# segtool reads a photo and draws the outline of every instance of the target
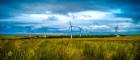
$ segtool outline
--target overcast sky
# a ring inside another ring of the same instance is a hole
[[[140,34],[140,0],[0,0],[0,34],[16,34],[33,33],[37,33],[58,34],[66,34],[71,33],[69,29],[69,23],[71,20],[72,25],[77,27],[74,27],[73,26],[73,31],[72,33],[76,34],[80,33],[79,28],[75,28],[80,26],[83,30],[82,29],[82,33],[97,34],[114,34],[114,27],[116,26],[120,27],[119,28],[117,33],[124,34]]]

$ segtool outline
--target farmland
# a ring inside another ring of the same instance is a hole
[[[82,35],[82,37],[77,36],[79,35],[74,35],[72,39],[71,39],[69,35],[31,35],[0,35],[0,60],[139,60],[140,58],[140,35],[121,35],[120,37],[116,37],[113,35]]]

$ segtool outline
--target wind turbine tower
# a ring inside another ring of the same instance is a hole
[[[82,30],[84,30],[80,27],[76,27],[79,28],[80,32],[80,38],[82,35]]]
[[[72,32],[72,26],[73,28],[71,21],[69,21],[69,25],[71,26],[69,26],[71,34],[70,33],[70,38],[72,38],[73,37]]]
[[[115,29],[115,33],[116,37],[117,37],[121,36],[118,34],[119,26],[118,24],[117,24],[114,29]]]

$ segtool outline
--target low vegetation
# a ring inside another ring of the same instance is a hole
[[[32,36],[23,35],[17,36],[19,35],[13,36],[9,35],[7,36],[1,35],[0,38],[0,60],[139,60],[140,58],[140,36],[138,35],[129,36],[113,37],[106,37],[84,38],[72,38],[74,39],[67,38],[36,38]],[[23,39],[23,37],[26,38],[28,39]],[[44,35],[40,36],[42,37]],[[33,38],[30,38],[31,37]]]

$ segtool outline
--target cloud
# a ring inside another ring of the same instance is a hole
[[[120,1],[121,0],[113,2],[109,0],[106,3],[104,0],[100,2],[100,1],[95,0],[95,1],[88,0],[84,1],[78,0],[70,0],[68,4],[67,0],[42,0],[36,1],[38,0],[33,1],[31,0],[27,0],[23,1],[13,0],[15,2],[13,2],[10,0],[6,0],[6,2],[2,4],[0,4],[0,6],[5,6],[2,8],[0,8],[0,18],[6,17],[4,19],[0,19],[0,22],[12,22],[10,23],[14,25],[13,26],[17,25],[23,27],[31,26],[30,28],[34,30],[41,29],[39,28],[51,27],[56,28],[58,29],[53,29],[49,28],[47,29],[54,30],[59,31],[59,30],[63,31],[63,30],[65,31],[68,26],[69,28],[69,21],[71,21],[74,26],[79,26],[85,28],[89,26],[93,26],[91,27],[96,31],[113,31],[113,27],[117,24],[123,25],[120,29],[120,31],[127,31],[129,30],[125,27],[129,27],[130,28],[140,24],[133,23],[135,22],[133,21],[139,21],[134,16],[138,17],[138,15],[139,11],[138,10],[136,15],[135,9],[136,7],[127,7],[128,4],[123,4],[125,1],[121,1],[123,2],[121,3],[119,3]],[[117,4],[121,4],[123,5],[119,7],[115,5],[119,5]],[[111,4],[105,5],[109,2],[112,2]],[[6,25],[8,23],[1,23]],[[129,1],[128,1],[125,2],[130,3]],[[8,5],[4,4],[7,3],[8,3]],[[136,5],[134,4],[129,4],[132,5]],[[124,9],[126,8],[127,10]],[[30,5],[29,3],[30,1]],[[134,10],[132,9],[134,8]],[[137,27],[139,27],[138,25]],[[3,29],[5,29],[4,27]]]
[[[22,14],[20,15],[15,17],[14,19],[19,21],[20,22],[42,22],[43,20],[48,18],[48,15],[44,14]]]
[[[130,17],[132,17],[136,19],[138,19],[134,21],[139,21],[140,17],[139,19],[139,12],[140,14],[139,10],[140,10],[138,7],[139,5],[140,7],[139,0],[133,0],[135,1],[127,0],[124,1],[120,0],[106,0],[108,1],[104,0],[93,0],[95,1],[91,0],[81,0],[83,1],[79,0],[22,0],[24,1],[18,0],[6,0],[2,1],[2,0],[0,2],[0,16],[1,14],[0,18],[2,19],[4,18],[8,18],[12,17],[17,16],[24,13],[25,14],[43,14],[47,11],[45,10],[49,10],[53,12],[63,14],[61,13],[66,14],[69,12],[74,12],[87,11],[91,10],[100,11],[112,11],[114,13],[122,13],[121,16]],[[120,5],[122,6],[117,6]],[[123,10],[123,14],[122,12]]]
[[[117,17],[114,12],[110,11],[110,12],[101,11],[89,10],[91,11],[87,11],[73,12],[68,12],[67,14],[63,14],[53,13],[49,11],[46,12],[48,13],[38,14],[22,14],[10,19],[5,20],[1,20],[1,21],[5,21],[9,20],[12,21],[16,21],[21,22],[19,21],[24,22],[38,22],[42,23],[50,21],[53,22],[53,21],[56,22],[60,22],[60,23],[64,22],[65,23],[71,21],[75,21],[73,22],[78,21],[76,22],[81,21],[82,24],[82,21],[86,20],[89,21],[100,21],[98,20],[105,21],[116,21],[114,22],[119,21],[131,21],[134,19],[127,17]]]
[[[126,32],[131,30],[136,31],[138,31],[140,26],[139,21],[139,13],[140,8],[137,7],[140,6],[139,1],[135,0],[136,2],[128,0],[123,1],[121,0],[101,0],[103,1],[99,0],[76,0],[22,0],[24,1],[18,0],[3,0],[5,1],[0,1],[0,29],[3,29],[2,33],[3,32],[9,32],[6,30],[10,30],[14,32],[23,32],[22,30],[26,30],[24,32],[28,32],[30,29],[39,33],[48,31],[48,33],[54,33],[52,32],[59,33],[65,33],[68,29],[69,25],[69,21],[73,22],[72,23],[72,25],[81,27],[88,30],[91,28],[95,31],[94,32],[98,31],[101,32],[103,31],[108,32],[113,32],[114,29],[113,29],[116,25],[117,24],[121,25],[120,28],[120,32]],[[75,27],[74,30],[78,31],[77,27],[76,29]],[[120,5],[122,6],[117,6]]]
[[[94,20],[101,19],[105,18],[109,16],[112,16],[112,13],[110,12],[96,11],[82,11],[80,12],[68,13],[69,16],[75,20]]]

